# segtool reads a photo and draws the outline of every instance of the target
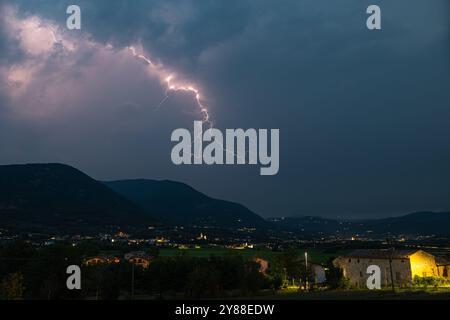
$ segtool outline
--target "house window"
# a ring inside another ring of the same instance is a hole
[[[351,263],[351,259],[348,259],[348,262]]]
[[[443,271],[443,277],[447,277],[446,278],[448,277],[448,272],[447,268],[444,268]]]
[[[357,263],[360,263],[360,261],[361,260],[357,259]]]
[[[362,279],[363,275],[362,271],[360,271],[360,272],[360,276]]]

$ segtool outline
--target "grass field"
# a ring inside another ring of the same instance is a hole
[[[287,290],[281,291],[274,295],[265,295],[256,298],[261,299],[300,300],[450,300],[450,289],[406,289],[402,290],[396,290],[396,292],[392,292],[391,290],[343,290],[321,291],[306,292],[292,291]]]
[[[378,290],[320,290],[308,292],[300,291],[291,288],[289,289],[282,289],[275,294],[271,292],[261,292],[261,294],[254,297],[250,297],[250,299],[301,300],[450,300],[450,288],[428,288],[406,289],[398,289],[394,292],[388,289]],[[169,248],[160,249],[159,255],[163,257],[174,257],[180,255],[185,255],[195,257],[206,258],[212,256],[241,255],[248,258],[259,257],[267,260],[272,263],[277,256],[283,252],[275,252],[268,249],[231,249],[223,247],[212,247],[192,248],[187,249]],[[308,259],[312,262],[326,264],[330,259],[339,255],[346,254],[350,250],[339,250],[335,252],[331,252],[321,249],[314,248],[307,250],[308,254]],[[304,255],[305,250],[297,250],[300,256]]]
[[[195,257],[202,257],[204,258],[212,256],[241,255],[248,258],[259,257],[272,262],[277,255],[281,254],[281,252],[275,252],[268,249],[231,249],[223,247],[204,247],[196,249],[192,248],[187,249],[169,248],[164,248],[160,250],[159,255],[162,257],[173,257],[181,255],[185,255]],[[341,251],[333,253],[324,252],[322,249],[308,249],[308,259],[312,262],[326,264],[329,259],[338,255],[345,253],[347,251]],[[303,256],[305,251],[303,250],[299,250],[299,254]]]
[[[271,291],[263,291],[254,296],[232,297],[228,297],[222,298],[222,300],[233,299],[256,300],[260,301],[269,300],[311,300],[315,301],[326,300],[346,300],[350,301],[365,300],[450,300],[450,289],[440,288],[442,289],[409,289],[397,290],[394,292],[388,289],[378,290],[320,290],[308,292],[286,289],[281,290],[275,293]],[[151,300],[155,299],[155,296],[143,295],[135,296],[135,300]],[[182,296],[165,296],[164,298],[169,300],[182,298]]]

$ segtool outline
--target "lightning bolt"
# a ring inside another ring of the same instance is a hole
[[[210,118],[210,113],[207,106],[201,102],[201,97],[200,92],[195,85],[191,84],[179,84],[175,81],[176,77],[174,74],[164,74],[164,82],[166,86],[165,96],[160,102],[155,109],[156,110],[160,109],[163,105],[169,98],[172,92],[186,92],[191,93],[194,95],[197,107],[199,111],[202,116],[202,123],[207,125],[211,128],[213,128],[213,124]],[[157,72],[161,72],[157,64],[153,63],[151,59],[148,58],[142,54],[138,54],[136,50],[133,46],[129,46],[128,49],[134,57],[143,61],[151,68]],[[196,135],[191,143],[202,142],[202,133]],[[195,158],[201,158],[202,156],[199,157],[194,154],[190,154]],[[221,144],[221,149],[227,152]],[[163,74],[166,72],[162,72]]]
[[[155,110],[159,110],[170,97],[172,93],[179,92],[185,92],[190,93],[194,96],[197,108],[202,118],[202,123],[211,129],[213,128],[213,124],[208,106],[203,101],[203,97],[198,87],[194,84],[187,83],[179,80],[176,74],[163,67],[162,65],[155,63],[149,58],[144,55],[137,52],[136,48],[132,46],[129,46],[125,48],[137,59],[142,61],[158,75],[159,79],[165,86],[165,96],[156,107]],[[49,33],[49,41],[54,45],[60,45],[63,50],[69,52],[76,50],[76,46],[69,40],[64,39],[58,28],[50,24],[48,27],[46,23],[41,22],[43,26]],[[235,150],[228,150],[218,141],[217,141],[223,151],[239,158],[242,158],[233,151]],[[201,133],[196,137],[194,137],[194,142],[198,140],[202,141],[202,135]],[[93,48],[97,47],[95,42],[88,42]],[[112,48],[112,46],[108,44],[107,48]]]
[[[56,34],[54,30],[50,29],[50,35],[52,39],[53,43],[54,44],[60,43],[59,42],[56,37]]]
[[[137,59],[142,61],[158,75],[161,82],[165,84],[165,95],[164,97],[155,108],[155,110],[159,110],[170,97],[171,94],[177,92],[185,92],[190,93],[194,96],[197,108],[202,118],[202,123],[211,129],[213,128],[213,124],[208,106],[203,103],[201,93],[196,85],[188,83],[181,83],[177,81],[176,73],[166,71],[161,65],[155,63],[148,57],[138,52],[134,46],[129,46],[125,48]],[[54,44],[60,44],[64,50],[65,48],[62,39],[58,40],[57,35],[57,31],[50,29],[50,35],[51,39]],[[224,145],[219,142],[221,149],[227,153],[240,158],[242,157],[238,155],[232,150],[228,150]],[[202,137],[201,133],[194,138],[193,144],[197,141],[201,141]]]
[[[180,84],[176,82],[176,76],[173,74],[167,74],[167,72],[162,71],[162,75],[163,81],[166,86],[165,96],[157,106],[156,110],[162,107],[164,103],[168,100],[172,92],[186,92],[191,93],[194,95],[197,107],[199,111],[202,116],[202,122],[212,128],[213,124],[210,118],[210,113],[207,106],[202,102],[201,97],[200,91],[195,85],[191,84]],[[126,48],[131,52],[134,57],[143,61],[152,69],[160,73],[161,71],[158,65],[152,62],[153,61],[142,54],[138,54],[136,50],[133,46]]]
[[[213,123],[211,120],[210,113],[208,107],[202,102],[200,90],[196,86],[192,84],[179,84],[175,81],[176,79],[175,75],[162,71],[163,76],[166,87],[165,96],[156,107],[155,110],[160,109],[163,105],[169,98],[172,92],[186,92],[191,93],[194,95],[197,107],[199,111],[202,116],[202,123],[207,125],[211,130],[213,127]],[[151,68],[161,74],[160,66],[152,62],[153,61],[142,54],[138,54],[134,46],[130,46],[126,48],[132,53],[132,55],[136,58],[143,61]],[[245,160],[247,154],[250,154],[250,151],[246,151],[246,153],[243,157],[235,153],[234,150],[229,150],[222,144],[218,142],[222,150],[229,154],[237,157],[237,158]],[[194,137],[193,145],[197,141],[202,141],[203,138],[201,133],[195,137]],[[197,157],[193,154],[190,154],[195,157]]]

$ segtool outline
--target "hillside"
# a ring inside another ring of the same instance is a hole
[[[358,234],[362,235],[366,234],[387,236],[392,235],[450,235],[450,212],[418,212],[396,217],[367,220],[341,220],[307,216],[297,217],[271,218],[269,221],[273,222],[278,228],[313,235],[329,234],[350,236]]]
[[[152,215],[158,217],[170,223],[186,225],[211,226],[223,228],[240,228],[244,227],[267,228],[271,224],[245,207],[239,204],[223,200],[213,199],[185,184],[166,180],[162,181],[148,180],[141,179],[139,180],[126,180],[105,182],[105,184],[134,203],[138,205]]]
[[[136,206],[101,183],[91,178],[75,168],[61,164],[29,164],[27,165],[10,165],[0,166],[0,226],[5,227],[10,227],[22,229],[28,229],[32,227],[49,227],[75,230],[88,228],[92,226],[100,230],[105,225],[138,225],[148,223],[151,219]]]

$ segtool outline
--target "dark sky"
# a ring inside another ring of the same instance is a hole
[[[450,73],[449,0],[372,0],[269,0],[149,1],[95,0],[87,1],[1,0],[0,8],[0,163],[62,162],[76,167],[97,179],[150,178],[183,181],[211,196],[239,202],[263,216],[308,215],[361,218],[397,215],[420,210],[450,210]],[[175,93],[158,109],[166,89],[161,76],[174,73],[180,84],[193,84],[200,92],[217,128],[280,128],[280,170],[277,176],[259,176],[259,166],[174,166],[170,159],[170,133],[177,128],[192,128],[194,120],[200,119],[194,96],[189,93]],[[65,26],[66,6],[77,3],[82,9],[82,31],[69,31]],[[366,27],[366,7],[375,3],[382,8],[382,31],[369,31]],[[158,66],[151,70],[128,50],[131,45]]]

